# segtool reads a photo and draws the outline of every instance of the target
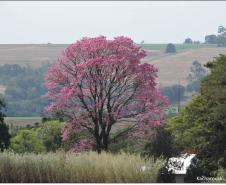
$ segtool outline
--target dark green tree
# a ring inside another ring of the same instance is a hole
[[[170,43],[168,44],[167,45],[165,51],[165,53],[176,53],[176,48],[174,44]]]
[[[213,34],[209,35],[206,35],[205,38],[205,43],[208,44],[217,44],[217,36]]]
[[[176,149],[176,145],[174,145],[172,136],[171,135],[164,127],[158,127],[156,128],[155,129],[155,133],[153,137],[150,142],[147,143],[145,147],[145,151],[144,154],[150,156],[152,156],[156,158],[163,157],[168,159],[169,158],[178,154],[178,150]]]
[[[184,42],[184,44],[192,44],[193,42],[191,38],[186,38]]]
[[[3,151],[8,148],[10,142],[10,138],[9,129],[7,125],[6,125],[4,121],[5,113],[4,115],[3,111],[5,108],[5,104],[4,100],[0,99],[0,150]]]
[[[196,153],[197,155],[192,164],[189,170],[187,180],[195,182],[196,176],[200,174],[208,176],[215,176],[217,171],[220,167],[224,169],[226,168],[226,95],[226,55],[221,55],[211,62],[207,63],[206,67],[210,69],[211,73],[204,78],[201,83],[200,95],[196,97],[181,111],[179,115],[170,120],[167,126],[168,129],[172,134],[177,144],[181,151],[191,153]]]

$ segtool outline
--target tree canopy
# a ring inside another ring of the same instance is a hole
[[[194,162],[193,168],[200,168],[203,175],[213,176],[219,167],[226,168],[226,98],[226,55],[221,55],[211,62],[207,63],[206,67],[210,69],[211,73],[204,78],[201,83],[201,90],[200,95],[194,97],[192,101],[181,111],[179,115],[174,118],[170,120],[167,126],[172,133],[177,144],[181,151],[189,152],[193,152],[197,154],[197,157]]]
[[[165,53],[176,53],[176,48],[174,44],[170,43],[168,44],[167,45],[165,51]]]
[[[184,42],[186,44],[192,44],[193,42],[191,38],[186,38]]]
[[[48,101],[44,94],[46,93],[46,89],[44,86],[44,79],[43,77],[49,65],[49,64],[42,65],[42,67],[38,68],[33,68],[29,65],[24,67],[16,64],[6,64],[0,67],[0,84],[5,87],[5,91],[3,95],[6,102],[7,111],[5,112],[7,116],[25,117],[28,116],[39,116],[43,115],[43,111],[44,107],[48,105]]]
[[[126,119],[131,118],[136,120],[132,127],[138,137],[146,137],[153,126],[162,124],[165,117],[165,112],[167,105],[167,101],[165,97],[161,96],[156,86],[155,79],[157,74],[157,70],[153,65],[147,64],[143,64],[139,61],[145,56],[145,52],[130,39],[125,37],[117,37],[112,40],[107,40],[104,36],[93,38],[84,38],[71,45],[64,51],[63,55],[59,58],[58,62],[49,69],[45,77],[48,94],[51,104],[47,109],[51,112],[62,110],[68,123],[64,129],[63,136],[64,140],[69,137],[72,130],[77,132],[86,129],[94,136],[95,140],[93,143],[97,151],[107,150],[110,142],[109,135],[112,127],[120,122],[121,119]],[[89,143],[87,140],[82,140],[80,144],[84,147]]]

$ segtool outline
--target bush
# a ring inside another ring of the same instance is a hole
[[[11,138],[10,143],[10,149],[11,149],[15,152],[20,153],[33,152],[38,153],[46,151],[42,140],[38,135],[37,129],[33,128],[31,129],[22,129],[17,132],[15,136]]]
[[[170,43],[166,46],[165,53],[176,53],[176,48],[174,44]]]
[[[40,137],[43,141],[43,143],[47,151],[55,151],[61,147],[61,129],[63,128],[64,124],[64,123],[57,121],[50,121],[43,123],[39,130],[38,131],[38,137]]]
[[[152,159],[143,159],[137,155],[132,155],[123,153],[115,155],[108,153],[104,153],[98,154],[93,152],[80,154],[59,152],[55,153],[39,154],[26,154],[22,155],[9,152],[3,152],[0,156],[0,183],[41,183],[67,183],[71,182],[76,183],[92,183],[97,182],[101,183],[128,182],[132,183],[139,182],[156,182],[160,169],[164,165],[165,161],[161,159],[154,160]]]

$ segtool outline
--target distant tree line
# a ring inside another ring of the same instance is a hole
[[[207,74],[207,72],[203,65],[201,64],[196,60],[195,60],[190,68],[190,71],[188,77],[187,76],[188,83],[186,86],[178,84],[173,85],[169,86],[162,87],[160,88],[161,92],[164,96],[167,96],[171,105],[177,105],[182,101],[186,101],[187,99],[187,97],[185,95],[186,92],[196,94],[198,94],[200,90],[200,85],[201,81]]]
[[[43,109],[48,103],[47,99],[43,96],[46,92],[46,88],[44,86],[44,81],[43,77],[49,65],[46,64],[39,68],[35,69],[30,66],[25,66],[23,67],[19,65],[15,64],[12,65],[6,64],[0,67],[0,84],[6,87],[4,94],[4,98],[6,102],[6,112],[5,112],[7,116],[39,116],[43,114]]]
[[[207,35],[205,37],[205,43],[208,44],[217,44],[219,46],[226,46],[226,28],[223,26],[219,26],[218,29],[218,35],[213,34]]]

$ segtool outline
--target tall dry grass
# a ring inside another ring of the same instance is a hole
[[[68,183],[72,182],[87,183],[99,182],[102,183],[107,182],[111,183],[118,182],[128,182],[132,183],[139,182],[156,182],[159,171],[164,164],[164,160],[160,159],[156,160],[150,159],[146,160],[137,155],[125,154],[126,153],[118,154],[103,153],[99,154],[93,152],[78,154],[61,152],[42,154],[17,154],[9,152],[4,152],[0,154],[0,182],[5,183],[36,183],[40,182],[45,183],[54,183],[63,182]]]

